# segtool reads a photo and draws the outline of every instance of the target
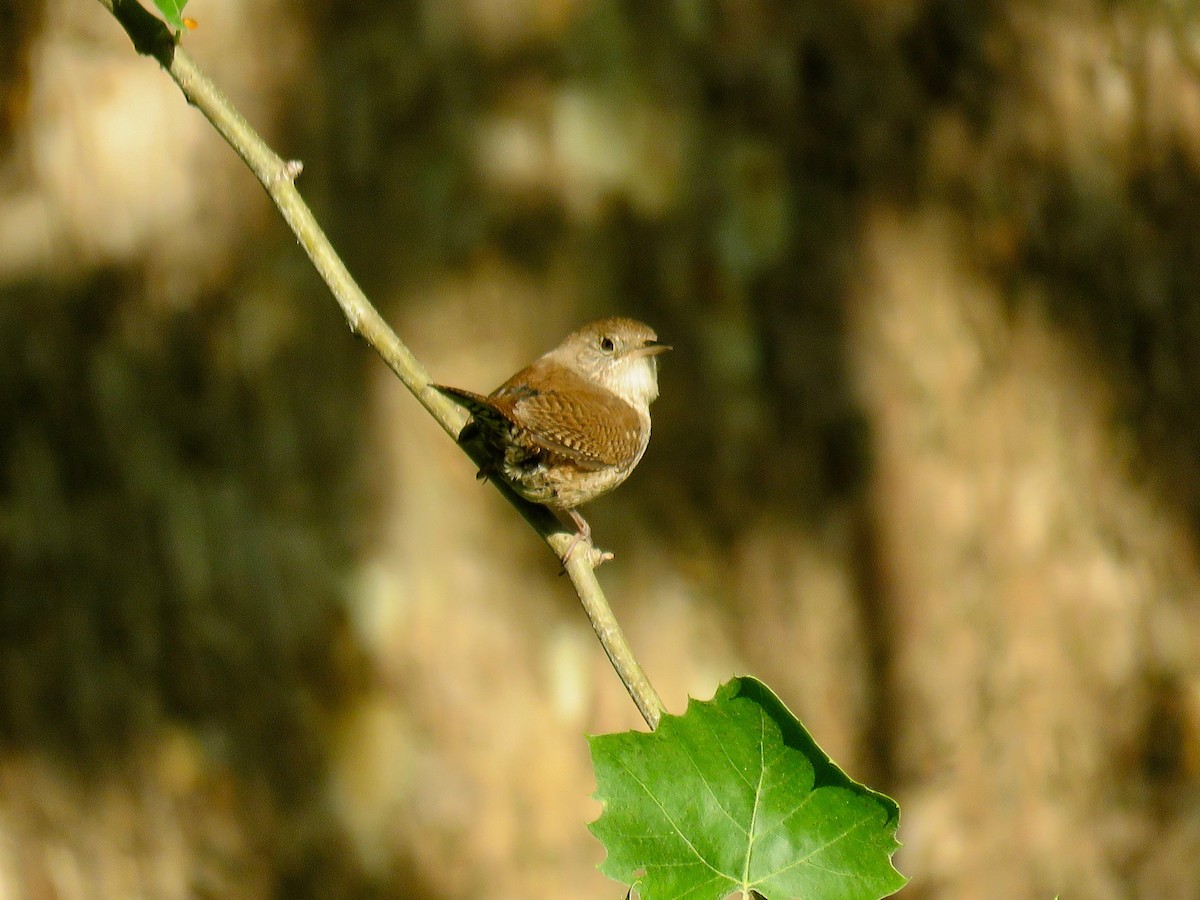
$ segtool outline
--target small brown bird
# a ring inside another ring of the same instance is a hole
[[[535,360],[486,397],[469,391],[434,384],[435,388],[471,413],[472,419],[460,435],[460,442],[481,437],[495,468],[523,498],[569,514],[578,529],[564,556],[564,563],[581,540],[590,540],[591,528],[576,508],[619,486],[638,464],[648,445],[651,432],[650,404],[658,397],[656,355],[669,349],[648,325],[631,319],[615,317],[593,322],[568,335],[559,346]],[[482,479],[493,473],[487,466],[479,474]]]

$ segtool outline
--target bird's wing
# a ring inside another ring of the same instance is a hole
[[[542,377],[540,368],[536,364],[517,374],[488,398],[537,445],[552,453],[562,456],[586,468],[598,468],[633,463],[642,448],[642,424],[634,408],[610,392],[597,387],[582,377],[557,367],[550,378]]]

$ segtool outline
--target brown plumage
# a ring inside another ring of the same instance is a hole
[[[436,384],[435,388],[471,413],[472,418],[459,440],[482,439],[494,467],[523,498],[570,514],[578,531],[564,558],[568,558],[579,541],[590,538],[590,528],[576,508],[619,486],[638,464],[648,445],[651,429],[649,406],[658,395],[655,356],[666,349],[649,326],[631,319],[611,318],[589,324],[571,334],[560,345],[517,373],[488,396]],[[480,476],[493,474],[486,468]]]

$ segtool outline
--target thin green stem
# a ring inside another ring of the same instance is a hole
[[[351,329],[370,345],[448,434],[457,439],[467,416],[459,407],[432,388],[428,373],[360,290],[293,183],[303,166],[277,155],[180,46],[166,25],[134,0],[98,0],[122,25],[139,53],[156,58],[185,96],[209,121],[258,178],[341,307]],[[601,556],[587,545],[575,549],[565,567],[595,632],[616,671],[648,725],[655,729],[664,710],[663,704],[633,654],[596,579],[594,569]],[[492,482],[561,559],[572,541],[554,514],[547,508],[526,502],[501,480]],[[462,447],[477,465],[483,462],[470,447]]]

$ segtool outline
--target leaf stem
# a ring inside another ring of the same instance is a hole
[[[98,0],[117,20],[130,37],[138,53],[154,57],[178,86],[186,99],[202,113],[260,181],[342,309],[351,329],[371,346],[407,388],[451,437],[458,438],[467,414],[433,388],[428,373],[365,296],[334,249],[293,183],[302,166],[275,153],[177,42],[167,25],[134,0]],[[614,668],[651,730],[656,727],[664,710],[663,704],[634,656],[593,572],[600,555],[592,548],[580,553],[578,547],[564,567],[578,594],[594,630]],[[550,509],[525,501],[501,480],[490,480],[561,559],[572,541]],[[460,445],[478,465],[484,461],[471,448]]]

